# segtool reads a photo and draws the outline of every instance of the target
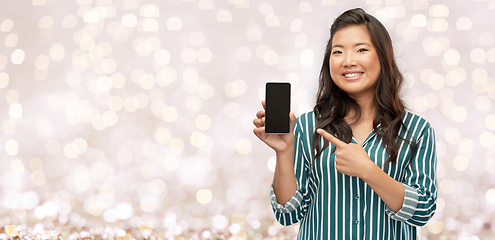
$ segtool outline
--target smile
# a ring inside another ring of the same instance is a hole
[[[347,78],[353,78],[361,76],[363,73],[361,72],[357,73],[357,72],[353,73],[347,73],[343,75]]]

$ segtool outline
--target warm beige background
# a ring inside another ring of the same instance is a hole
[[[292,109],[297,115],[312,109],[318,75],[331,22],[338,14],[352,7],[361,7],[381,20],[388,29],[394,41],[398,61],[408,82],[404,95],[412,112],[420,114],[432,123],[437,132],[439,196],[436,215],[420,233],[431,238],[438,236],[495,236],[495,33],[495,0],[413,1],[389,0],[343,1],[167,0],[163,1],[61,0],[3,1],[0,10],[0,225],[15,224],[22,229],[40,222],[46,228],[63,225],[96,228],[107,226],[114,229],[149,228],[161,236],[214,236],[222,231],[240,236],[245,233],[255,238],[293,235],[297,227],[280,228],[274,221],[268,199],[274,161],[272,151],[256,139],[252,132],[252,121],[263,97],[265,81],[290,81],[293,87]]]

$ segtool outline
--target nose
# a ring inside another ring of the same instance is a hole
[[[347,53],[349,54],[345,54],[343,64],[344,67],[349,67],[356,66],[356,61],[355,57],[353,53]]]

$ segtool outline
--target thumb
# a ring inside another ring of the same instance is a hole
[[[294,113],[292,112],[289,113],[290,123],[290,132],[293,133],[293,128],[295,123],[297,119]]]

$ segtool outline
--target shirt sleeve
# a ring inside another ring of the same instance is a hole
[[[295,144],[294,162],[295,174],[297,184],[297,188],[295,193],[289,201],[283,205],[278,203],[276,196],[273,190],[273,186],[271,187],[270,196],[270,201],[276,218],[279,223],[286,226],[299,222],[302,219],[306,212],[310,202],[307,180],[308,176],[307,170],[310,166],[311,156],[308,152],[307,140],[309,133],[307,137],[303,132],[302,125],[299,118],[294,126]],[[310,145],[308,149],[312,149]]]
[[[405,195],[402,208],[395,214],[390,208],[386,207],[386,212],[392,219],[410,224],[414,226],[424,226],[430,218],[434,215],[436,208],[437,193],[436,170],[437,159],[435,141],[435,134],[433,129],[430,125],[418,140],[417,151],[415,155],[412,159],[406,170],[405,179],[403,183],[405,190]]]

